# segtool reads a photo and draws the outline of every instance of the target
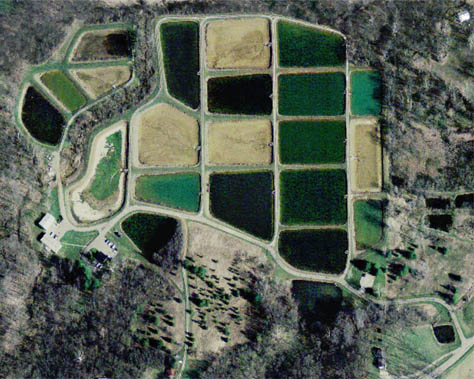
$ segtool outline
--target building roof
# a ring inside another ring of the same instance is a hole
[[[467,11],[463,11],[458,14],[458,18],[461,23],[466,21],[470,20],[470,13]]]
[[[51,235],[49,233],[45,233],[41,240],[40,240],[47,248],[55,253],[58,253],[62,246],[62,245],[59,240],[59,237],[54,238],[55,234]]]
[[[43,229],[48,230],[55,227],[57,225],[55,217],[49,213],[48,213],[40,220],[39,224]]]
[[[364,273],[361,278],[360,280],[360,284],[361,288],[365,289],[366,288],[372,288],[373,285],[375,280],[375,276],[367,273]]]

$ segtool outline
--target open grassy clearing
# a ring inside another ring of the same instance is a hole
[[[165,103],[161,103],[152,106],[139,115],[137,121],[138,125],[138,159],[140,164],[151,166],[191,166],[198,163],[199,126],[197,121],[192,117]]]
[[[70,196],[70,200],[73,216],[80,222],[92,222],[109,216],[116,212],[121,206],[123,202],[125,189],[125,174],[121,170],[125,163],[125,159],[126,135],[127,125],[125,121],[120,121],[117,123],[108,127],[100,132],[94,137],[89,153],[90,154],[86,171],[82,177],[68,188],[67,196]]]
[[[462,329],[467,338],[474,336],[474,297],[470,297],[472,298],[466,303],[462,304],[462,308],[457,310],[455,312]]]
[[[208,126],[208,139],[209,161],[212,164],[227,165],[236,165],[240,164],[255,165],[269,165],[272,161],[272,148],[270,145],[272,141],[272,126],[270,121],[264,120],[245,120],[243,121],[231,121],[210,123]]]
[[[269,20],[261,18],[245,18],[241,19],[231,19],[210,21],[206,28],[206,52],[207,66],[212,69],[223,69],[227,68],[240,69],[248,68],[261,69],[268,68],[270,65],[271,49],[269,44],[271,39],[270,33]]]
[[[334,115],[340,115],[344,114],[345,106],[345,77],[343,73],[319,73],[317,74],[291,74],[278,76],[279,106],[279,114],[284,115],[292,116],[301,115],[327,116]]]
[[[198,75],[200,69],[199,56],[199,23],[188,21],[169,21],[160,25],[161,47],[162,47],[167,88],[169,93],[175,98],[194,109],[198,108],[200,103],[200,78]]]
[[[50,207],[48,213],[49,213],[55,217],[57,220],[60,216],[60,209],[58,192],[58,188],[56,187],[51,190],[51,191],[49,195],[49,199]]]
[[[277,25],[279,60],[279,65],[285,67],[294,66],[301,67],[324,66],[332,66],[343,65],[345,62],[345,46],[344,39],[339,35],[318,29],[314,27],[306,26],[297,23],[280,20]]]
[[[257,115],[269,115],[272,111],[272,77],[269,75],[252,75],[225,77],[210,78],[207,82],[208,88],[208,110],[213,113],[236,114]],[[248,101],[251,96],[252,101]]]
[[[316,328],[316,323],[321,322],[327,324],[333,322],[342,305],[343,295],[340,288],[332,284],[300,280],[294,280],[292,283],[292,294],[298,303],[298,310],[302,318],[310,329]]]
[[[136,213],[126,218],[121,224],[121,227],[134,244],[140,249],[142,254],[146,259],[151,260],[154,254],[159,252],[164,247],[176,236],[180,228],[179,223],[176,219],[160,215],[144,213]]]
[[[434,335],[431,325],[420,325],[420,326],[409,328],[393,328],[389,330],[384,330],[383,335],[383,343],[387,364],[387,371],[396,377],[407,375],[422,369],[443,355],[459,347],[459,343],[443,344],[438,343]]]
[[[60,141],[62,134],[65,120],[61,113],[41,94],[34,87],[30,86],[26,91],[23,102],[23,105],[21,113],[21,119],[23,124],[32,136],[40,142],[52,145],[57,145]]]
[[[471,347],[466,354],[443,374],[441,378],[444,379],[462,379],[466,378],[466,379],[474,377],[474,347]]]
[[[129,32],[125,30],[115,29],[105,29],[103,30],[96,30],[83,33],[73,51],[72,60],[76,62],[83,61],[92,61],[112,59],[125,58],[131,56],[131,40]]]
[[[115,88],[116,88],[128,81],[131,76],[131,71],[129,66],[117,66],[113,67],[101,67],[84,69],[72,70],[70,72],[82,88],[91,98],[95,99]]]
[[[313,164],[336,163],[343,163],[345,158],[345,141],[346,135],[344,122],[335,121],[321,122],[293,121],[279,123],[279,147],[281,164]]]
[[[382,92],[380,80],[380,76],[378,73],[370,71],[358,71],[351,73],[351,113],[355,115],[379,115],[381,111],[381,104]]]
[[[281,191],[280,195],[281,209],[281,222],[288,225],[299,224],[307,224],[332,225],[345,224],[347,216],[346,193],[346,174],[344,170],[283,170],[280,175],[281,183]]]
[[[64,72],[56,70],[42,74],[40,78],[41,82],[48,88],[59,101],[71,111],[73,112],[85,105],[87,100],[74,83],[68,78]]]
[[[347,259],[346,252],[348,248],[347,232],[345,230],[331,229],[325,229],[323,230],[289,230],[280,232],[278,247],[280,255],[291,265],[302,270],[327,273],[332,274],[338,274],[344,271]]]
[[[352,120],[350,124],[352,159],[353,163],[351,166],[352,170],[353,184],[353,190],[357,192],[374,191],[380,191],[382,186],[382,153],[380,127],[375,120]]]
[[[175,173],[177,174],[153,175],[145,175],[137,178],[135,191],[136,197],[140,200],[166,206],[193,212],[198,212],[200,204],[200,175],[197,173]]]
[[[191,311],[191,332],[188,341],[192,349],[190,353],[192,359],[205,359],[208,353],[217,353],[222,350],[248,341],[247,333],[252,330],[252,325],[258,325],[258,319],[254,314],[254,307],[255,295],[250,289],[253,280],[270,274],[265,257],[260,248],[210,227],[192,222],[188,226],[189,235],[188,244],[188,271]]]
[[[105,147],[107,151],[97,164],[94,179],[87,191],[98,200],[102,201],[110,197],[118,190],[122,157],[123,153],[122,150],[123,136],[121,131],[119,131],[106,138]]]
[[[72,244],[84,246],[97,237],[99,233],[96,231],[83,232],[79,232],[71,230],[71,231],[66,232],[61,239],[61,243],[66,244]]]
[[[274,186],[272,173],[268,171],[260,172],[230,173],[215,173],[210,176],[210,211],[213,216],[233,226],[243,230],[262,239],[270,240],[273,235],[273,217],[274,207],[273,190]]]
[[[383,236],[383,202],[378,200],[360,200],[355,202],[354,203],[354,213],[355,235],[357,248],[360,249],[375,247],[381,240]]]

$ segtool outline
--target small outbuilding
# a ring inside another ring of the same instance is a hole
[[[53,229],[55,229],[57,226],[57,222],[54,216],[49,213],[48,213],[40,220],[39,224],[43,229],[47,231]]]
[[[375,280],[375,276],[367,273],[363,273],[361,279],[360,278],[360,283],[361,289],[366,290],[364,289],[371,288],[372,288]]]
[[[470,20],[470,13],[467,11],[463,11],[458,14],[458,19],[460,23],[462,23]]]

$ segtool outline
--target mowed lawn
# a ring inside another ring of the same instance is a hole
[[[344,40],[341,36],[311,27],[291,22],[283,21],[279,21],[277,25],[279,54],[279,62],[280,66],[295,66],[300,67],[323,66],[330,66],[343,65],[345,61],[345,51]]]
[[[343,163],[345,158],[345,142],[346,134],[344,122],[336,121],[322,122],[300,121],[291,121],[287,122],[280,122],[279,127],[279,143],[280,159],[283,164],[309,164],[332,163]]]
[[[46,73],[41,76],[41,81],[54,95],[59,101],[71,111],[73,112],[87,103],[87,99],[80,91],[72,81],[61,71],[52,71]]]
[[[311,115],[318,116],[343,115],[345,111],[345,77],[343,73],[321,73],[317,74],[295,74],[281,75],[278,77],[279,105],[279,114],[286,115],[292,116],[297,115]]]
[[[88,190],[97,200],[101,201],[106,199],[113,195],[118,189],[120,177],[121,160],[122,152],[122,132],[119,131],[106,138],[106,146],[108,146],[108,150],[107,155],[100,160],[96,168],[94,179]]]
[[[152,175],[141,176],[137,179],[136,186],[136,195],[138,199],[148,202],[180,209],[193,212],[198,212],[200,203],[200,175],[197,173],[182,173],[178,174]]]
[[[381,111],[381,106],[382,90],[380,80],[380,76],[377,72],[367,71],[359,71],[351,74],[351,112],[356,115],[378,115]]]
[[[383,236],[383,202],[378,200],[359,200],[354,203],[354,210],[355,232],[357,248],[360,249],[374,247],[379,243]]]
[[[446,344],[441,344],[437,342],[433,332],[432,326],[428,324],[411,328],[394,328],[383,332],[383,347],[385,351],[387,364],[387,369],[390,374],[396,377],[407,375],[422,369],[443,355],[460,346],[458,337],[454,343]]]

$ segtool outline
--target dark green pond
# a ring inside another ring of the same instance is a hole
[[[345,106],[345,76],[341,73],[320,73],[318,74],[296,74],[280,75],[278,80],[279,84],[279,113],[283,115],[319,115],[323,116],[328,115],[340,115],[344,114]]]
[[[319,323],[329,324],[334,321],[341,308],[343,297],[342,292],[339,287],[332,284],[314,282],[310,281],[294,280],[292,283],[292,295],[298,303],[298,311],[302,319],[310,329],[314,329]]]
[[[212,78],[208,80],[208,103],[209,111],[215,113],[260,115],[271,114],[272,110],[272,101],[271,97],[272,91],[272,78],[268,75],[248,75],[246,76],[224,77]]]
[[[37,139],[38,141],[52,145],[57,145],[61,138],[65,121],[64,118],[60,112],[50,104],[48,100],[33,87],[29,87],[26,92],[21,117],[23,123],[33,137]]]
[[[295,23],[284,21],[279,21],[277,25],[279,49],[279,62],[280,66],[293,66],[302,67],[343,65],[345,62],[345,47],[344,40],[341,36],[314,28]]]
[[[345,156],[345,144],[344,142],[346,137],[345,122],[334,121],[322,122],[300,121],[292,121],[288,122],[280,122],[279,127],[280,159],[283,164],[307,164],[330,163],[343,163]]]
[[[273,173],[265,171],[263,172],[254,172],[230,174],[231,173],[216,173],[211,175],[210,180],[210,205],[211,213],[217,218],[228,223],[233,226],[246,231],[262,239],[270,240],[273,236]]]
[[[439,326],[433,327],[434,332],[435,336],[439,343],[445,344],[447,343],[451,343],[455,341],[455,333],[453,327],[450,325],[441,325],[443,326]]]
[[[281,221],[285,224],[317,224],[324,225],[331,224],[335,225],[340,224],[345,224],[347,216],[346,196],[346,174],[344,170],[286,170],[281,172],[281,192],[280,196],[281,206]]]
[[[172,96],[194,109],[198,108],[200,103],[200,77],[198,74],[200,68],[199,59],[199,24],[194,22],[167,22],[161,25],[161,43],[163,51],[165,72],[168,91]]]
[[[141,213],[136,213],[124,220],[121,225],[123,230],[134,243],[142,252],[147,259],[151,258],[153,254],[165,246],[173,237],[177,231],[178,225],[178,221],[173,218],[151,214]]]
[[[279,254],[291,265],[302,270],[335,274],[343,273],[346,264],[347,256],[345,252],[348,248],[347,232],[343,230],[335,229],[308,230],[288,230],[280,233],[279,242]]]

